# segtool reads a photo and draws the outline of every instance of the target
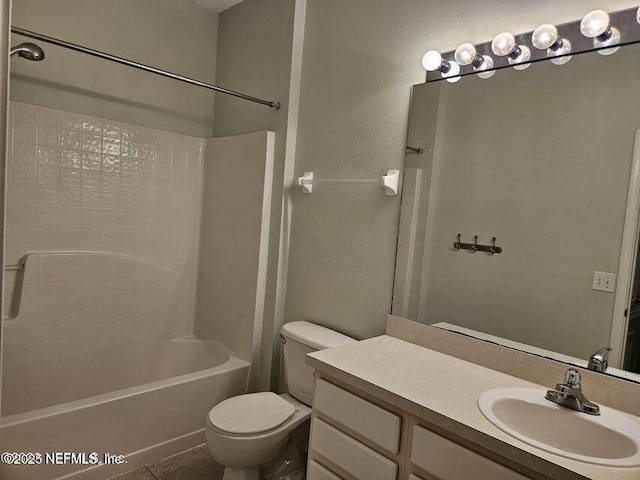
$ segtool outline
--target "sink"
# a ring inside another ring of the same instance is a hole
[[[589,415],[562,407],[545,399],[546,388],[496,388],[485,392],[478,398],[478,406],[483,415],[493,424],[506,433],[536,448],[568,458],[588,463],[620,467],[640,467],[640,424],[630,417],[607,407],[600,406],[600,416]]]

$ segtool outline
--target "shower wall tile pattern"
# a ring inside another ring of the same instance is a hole
[[[204,139],[11,101],[9,122],[10,138],[7,166],[7,198],[6,265],[24,264],[25,254],[32,252],[100,252],[126,255],[119,257],[96,255],[53,255],[33,256],[26,269],[6,271],[6,300],[4,366],[9,368],[49,361],[94,350],[115,348],[125,344],[191,334],[193,325],[201,208]],[[117,287],[105,290],[108,280]]]

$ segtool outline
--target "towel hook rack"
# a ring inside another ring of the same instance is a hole
[[[499,254],[503,252],[502,247],[496,246],[496,236],[492,237],[492,244],[488,245],[478,244],[478,235],[474,235],[474,239],[473,243],[465,243],[461,241],[461,235],[459,232],[457,235],[457,241],[453,244],[453,248],[457,251],[462,250],[469,250],[473,252],[484,252],[492,254],[490,255]]]

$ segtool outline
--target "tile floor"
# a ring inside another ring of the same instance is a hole
[[[208,452],[206,444],[162,460],[158,462],[114,478],[111,480],[222,480],[224,468],[215,463]]]

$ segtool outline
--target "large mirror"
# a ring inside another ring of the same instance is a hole
[[[640,66],[640,44],[631,44],[608,56],[592,52],[576,55],[566,65],[558,66],[546,61],[532,64],[527,70],[501,69],[489,80],[469,74],[456,83],[440,81],[413,86],[408,145],[424,149],[422,154],[407,150],[393,314],[558,358],[586,362],[595,351],[611,345],[610,365],[640,373],[640,334],[634,304],[633,284],[638,206],[635,192],[639,186],[634,160],[636,130],[640,128]],[[474,244],[502,247],[502,254],[453,248],[460,234],[460,242]]]

